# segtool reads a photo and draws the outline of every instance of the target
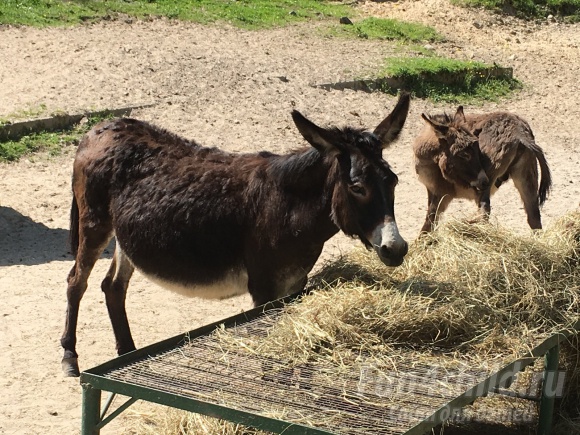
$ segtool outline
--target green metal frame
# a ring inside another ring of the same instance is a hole
[[[102,374],[132,362],[173,349],[188,340],[208,334],[221,325],[227,327],[248,322],[259,317],[269,310],[282,307],[297,296],[291,296],[256,308],[183,334],[162,341],[118,357],[94,368],[81,373],[80,379],[83,390],[82,419],[82,435],[98,435],[103,427],[139,399],[217,418],[275,433],[287,435],[331,435],[334,433],[323,430],[234,409],[219,405],[116,380],[105,378]],[[458,410],[491,391],[506,384],[519,372],[539,358],[545,355],[544,381],[549,373],[557,371],[558,367],[559,346],[561,342],[580,329],[580,321],[571,328],[549,337],[523,357],[509,364],[446,404],[420,423],[406,431],[403,435],[422,435],[448,419]],[[549,435],[552,424],[555,397],[546,393],[546,382],[544,382],[538,428],[538,435]],[[127,401],[105,418],[111,399],[101,411],[101,390],[130,397]]]
[[[558,371],[560,343],[570,336],[570,333],[562,332],[551,336],[529,352],[526,356],[512,362],[462,394],[438,410],[432,415],[404,434],[424,434],[434,427],[430,422],[435,421],[441,423],[453,415],[453,412],[473,402],[475,398],[484,396],[489,392],[507,384],[520,372],[540,357],[545,356],[546,363],[544,371],[544,381],[546,380],[548,373]],[[546,395],[546,381],[542,387],[542,398],[540,404],[540,412],[537,433],[539,435],[549,435],[551,429],[555,399],[553,395]]]
[[[552,394],[548,394],[548,390],[549,384],[550,374],[557,374],[559,366],[559,357],[560,341],[558,344],[549,349],[545,356],[545,366],[541,400],[540,401],[540,411],[537,435],[547,435],[550,433],[552,425],[555,402],[556,397]]]

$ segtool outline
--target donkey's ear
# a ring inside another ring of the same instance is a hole
[[[335,145],[336,141],[333,132],[318,126],[309,120],[296,110],[292,110],[292,117],[295,124],[302,136],[315,148],[321,153],[326,154],[340,154],[340,149]]]
[[[466,120],[463,108],[463,106],[458,106],[458,107],[455,114],[453,119],[455,123],[456,122],[465,122]]]
[[[437,137],[441,139],[445,139],[449,129],[449,126],[445,125],[439,123],[434,121],[425,114],[423,113],[422,112],[421,116],[426,122],[428,124],[432,127]]]
[[[410,94],[406,92],[402,92],[399,97],[399,99],[395,107],[389,115],[378,125],[374,131],[374,133],[380,140],[383,148],[385,148],[392,142],[397,139],[405,123],[408,114],[410,103]]]

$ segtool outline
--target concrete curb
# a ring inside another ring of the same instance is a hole
[[[0,141],[17,140],[28,134],[42,132],[49,132],[68,129],[81,121],[84,117],[101,116],[108,116],[117,117],[130,115],[133,110],[155,106],[155,102],[141,105],[95,111],[87,111],[82,113],[72,114],[60,114],[50,117],[24,121],[0,125]]]
[[[380,78],[356,80],[332,83],[316,84],[313,86],[327,90],[343,90],[348,89],[358,91],[370,92],[387,88],[394,90],[404,89],[407,79],[404,77],[380,77]],[[495,66],[496,67],[467,71],[469,72],[450,73],[422,74],[416,77],[425,80],[450,85],[463,82],[467,74],[473,74],[475,80],[483,80],[491,78],[513,78],[513,68],[506,68]]]

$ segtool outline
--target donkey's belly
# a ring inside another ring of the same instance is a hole
[[[144,274],[149,280],[167,289],[180,294],[191,297],[198,297],[206,299],[224,299],[243,294],[248,292],[248,275],[244,269],[239,271],[231,271],[222,278],[214,281],[202,284],[193,283],[189,284],[167,280],[153,275]]]

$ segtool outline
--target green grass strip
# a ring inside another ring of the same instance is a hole
[[[347,5],[315,0],[141,0],[82,0],[74,1],[52,0],[1,0],[0,5],[0,24],[13,24],[39,27],[54,26],[68,26],[86,22],[93,22],[113,17],[120,14],[138,18],[153,17],[164,17],[201,23],[226,22],[241,28],[256,29],[276,27],[310,19],[318,19],[341,16],[351,14],[353,9]]]
[[[435,29],[421,24],[390,19],[375,18],[371,17],[355,23],[352,25],[344,25],[335,27],[330,30],[330,33],[335,36],[339,36],[356,37],[366,39],[372,39],[395,40],[409,42],[432,42],[443,41],[444,37],[438,33]]]
[[[42,131],[34,132],[24,136],[17,140],[12,140],[0,141],[0,162],[13,162],[17,161],[23,157],[28,156],[34,153],[46,153],[50,156],[56,156],[61,155],[64,147],[73,144],[77,144],[85,133],[96,124],[101,121],[113,117],[108,115],[101,116],[91,116],[87,118],[87,122],[76,124],[70,128],[52,132]]]
[[[549,15],[560,16],[564,21],[572,23],[580,21],[580,0],[451,0],[452,2],[461,6],[472,7],[481,7],[499,12],[508,13],[523,18],[544,18]]]
[[[465,104],[487,101],[495,101],[508,96],[514,91],[523,87],[519,81],[508,75],[493,76],[490,71],[499,66],[495,65],[487,65],[480,62],[459,60],[436,57],[406,58],[387,58],[385,68],[379,72],[378,76],[395,78],[402,82],[402,87],[412,92],[420,98],[428,98],[436,102],[457,103]],[[390,93],[397,92],[386,85],[383,90]]]

